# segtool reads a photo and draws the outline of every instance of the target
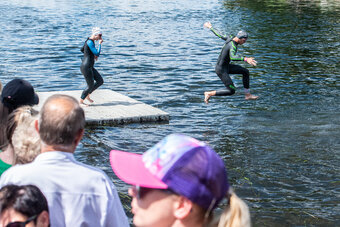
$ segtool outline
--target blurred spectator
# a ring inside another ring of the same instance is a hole
[[[222,159],[206,144],[195,139],[181,134],[173,134],[166,137],[161,141],[142,155],[132,153],[112,150],[110,154],[110,161],[113,169],[117,176],[127,183],[134,185],[129,189],[129,193],[132,198],[132,203],[133,223],[137,226],[149,227],[154,226],[167,226],[200,227],[204,226],[235,227],[245,227],[250,226],[250,217],[248,207],[231,189],[228,182],[226,170]],[[214,211],[224,198],[226,201],[225,208],[222,215],[216,219],[213,217]]]
[[[21,110],[17,112],[23,111],[21,112],[26,112],[27,117],[21,121],[20,122],[20,117],[18,123],[10,140],[10,144],[14,151],[14,158],[15,156],[14,164],[23,164],[27,163],[32,162],[35,158],[41,151],[41,146],[40,137],[35,127],[35,121],[38,120],[38,111],[35,111],[32,107],[28,106],[24,106],[19,108],[12,113],[9,118],[10,118],[13,113],[20,109]]]
[[[23,227],[27,226],[48,227],[49,225],[49,214],[47,201],[45,197],[41,191],[36,186],[32,185],[16,186],[18,185],[7,185],[0,189],[0,226],[7,227]]]
[[[123,227],[129,225],[117,192],[112,182],[103,171],[76,161],[74,157],[74,152],[84,133],[85,121],[84,111],[80,106],[76,99],[65,95],[53,95],[47,99],[41,110],[39,122],[37,120],[35,126],[39,133],[41,140],[41,153],[36,157],[32,163],[14,166],[9,169],[1,176],[0,181],[1,186],[9,184],[33,184],[38,186],[47,198],[51,215],[51,226],[63,227],[64,226],[116,226]]]
[[[21,164],[33,161],[33,160],[40,152],[40,139],[39,135],[35,129],[34,122],[38,116],[38,111],[34,110],[31,106],[21,106],[13,111],[8,117],[8,120],[6,128],[6,133],[8,144],[4,150],[0,154],[0,175],[6,170],[13,165],[19,163]]]
[[[6,127],[8,115],[14,110],[19,107],[25,105],[29,105],[31,106],[39,103],[39,99],[32,86],[28,81],[21,79],[13,79],[5,85],[1,94],[0,111],[0,150],[3,150],[8,144],[6,133]]]

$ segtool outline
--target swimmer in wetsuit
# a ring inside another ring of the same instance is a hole
[[[246,41],[249,35],[245,32],[241,31],[234,37],[229,37],[223,36],[217,33],[213,28],[210,22],[205,22],[204,27],[208,28],[217,36],[222,39],[226,41],[219,56],[215,69],[216,73],[222,81],[226,88],[227,89],[215,91],[210,91],[204,92],[205,97],[204,101],[208,104],[211,96],[229,96],[234,94],[236,90],[232,80],[228,74],[243,74],[243,85],[245,89],[245,100],[254,100],[259,97],[250,94],[249,87],[249,70],[245,68],[238,65],[230,64],[230,61],[244,61],[251,65],[256,66],[256,61],[251,57],[242,57],[236,54],[238,44],[243,45]]]
[[[92,103],[94,101],[90,98],[90,94],[100,86],[103,84],[103,80],[101,76],[98,72],[94,67],[94,63],[98,58],[100,54],[101,49],[101,45],[103,41],[102,37],[102,33],[100,29],[96,27],[92,29],[92,35],[85,41],[84,45],[81,49],[81,50],[84,54],[80,68],[81,71],[84,76],[85,79],[87,84],[87,88],[83,91],[81,96],[80,103],[85,105],[84,100],[86,99]],[[98,50],[96,49],[94,41],[99,40],[99,45]]]

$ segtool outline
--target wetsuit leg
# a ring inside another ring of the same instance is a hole
[[[101,75],[99,73],[94,67],[93,70],[93,77],[96,82],[92,88],[93,89],[89,92],[90,94],[100,86],[103,84],[103,79]]]
[[[238,65],[236,65],[230,64],[229,67],[229,73],[232,74],[241,74],[243,75],[242,79],[244,88],[249,89],[249,70],[245,68]]]
[[[83,99],[84,100],[91,91],[93,89],[94,85],[94,76],[92,68],[85,67],[81,67],[81,71],[84,76],[85,79],[87,84],[87,88],[82,92],[81,99]]]
[[[217,74],[222,81],[226,88],[227,89],[221,90],[217,90],[216,92],[216,96],[229,96],[234,94],[235,92],[235,88],[233,83],[232,80],[227,72],[227,70],[223,70],[222,72],[217,72]]]

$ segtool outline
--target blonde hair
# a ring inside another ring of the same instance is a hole
[[[15,159],[14,164],[22,164],[30,162],[40,153],[40,138],[38,132],[35,130],[34,123],[38,118],[38,111],[34,110],[31,106],[23,106],[18,108],[10,114],[7,129],[11,136],[10,141],[14,151],[14,155]]]
[[[228,206],[224,209],[222,214],[218,217],[209,219],[207,224],[204,226],[209,227],[250,227],[251,225],[251,221],[249,209],[246,203],[241,199],[232,191],[230,191],[229,194],[231,196],[227,196],[229,199]]]
[[[223,212],[219,220],[218,227],[250,227],[251,225],[249,209],[246,203],[241,199],[233,192],[232,193],[229,199],[229,205]]]
[[[23,164],[28,163],[33,161],[38,154],[40,154],[40,138],[38,133],[35,128],[34,124],[37,117],[32,117],[31,119],[27,119],[19,124],[18,125],[15,130],[12,137],[12,146],[14,151],[15,159],[14,163],[17,164]]]

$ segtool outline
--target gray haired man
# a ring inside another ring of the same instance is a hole
[[[76,161],[74,157],[74,152],[84,133],[85,119],[84,112],[77,100],[69,96],[63,95],[54,95],[49,98],[42,107],[40,119],[36,123],[36,128],[40,135],[42,143],[41,153],[37,157],[32,163],[12,167],[1,176],[0,182],[0,186],[11,184],[18,184],[20,185],[31,184],[38,186],[47,198],[48,203],[51,216],[51,226],[129,226],[127,218],[113,183],[103,171]]]

